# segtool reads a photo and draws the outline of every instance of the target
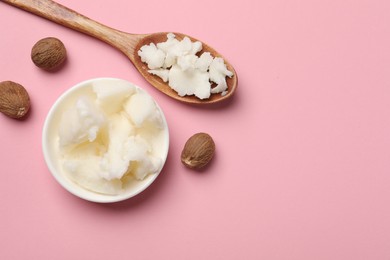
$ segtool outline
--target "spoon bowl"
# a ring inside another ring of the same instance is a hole
[[[148,68],[146,64],[142,62],[140,57],[137,53],[140,48],[144,45],[149,44],[153,42],[156,43],[165,41],[167,36],[167,32],[162,32],[158,33],[149,34],[139,40],[131,57],[127,54],[129,58],[137,69],[146,80],[152,85],[158,89],[162,92],[171,97],[182,102],[196,104],[216,103],[227,99],[231,97],[235,91],[237,86],[237,75],[233,67],[228,63],[224,57],[211,47],[203,42],[202,43],[203,48],[198,54],[200,55],[204,52],[210,52],[211,55],[215,57],[221,57],[223,58],[228,69],[233,72],[233,76],[231,78],[227,77],[226,80],[228,86],[228,90],[227,94],[223,96],[219,93],[217,94],[213,94],[207,99],[202,100],[193,95],[189,96],[180,96],[166,83],[159,77],[153,75],[148,72]],[[191,36],[180,33],[174,32],[175,35],[178,40],[181,40],[185,37],[189,37],[192,42],[199,41],[199,40]]]
[[[210,98],[202,100],[194,96],[179,96],[168,84],[164,82],[157,76],[150,74],[147,66],[138,55],[138,51],[143,45],[165,41],[168,32],[163,32],[148,34],[134,34],[120,31],[102,24],[72,10],[51,0],[0,0],[1,1],[52,21],[69,28],[83,33],[105,42],[124,53],[130,60],[143,77],[153,86],[165,94],[179,101],[194,104],[207,104],[220,102],[230,98],[236,90],[237,86],[237,75],[232,65],[219,53],[214,49],[202,41],[203,50],[198,54],[205,52],[210,52],[211,56],[223,58],[227,67],[234,75],[230,78],[226,78],[228,89],[227,94],[223,96],[220,94],[211,94]],[[193,37],[180,33],[174,33],[179,41],[186,36],[193,41],[200,41]]]

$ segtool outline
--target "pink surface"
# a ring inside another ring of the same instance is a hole
[[[246,0],[233,2],[200,0],[191,4],[178,0],[118,1],[90,1],[60,0],[61,3],[103,23],[124,31],[139,33],[162,31],[180,31],[203,40],[221,52],[234,66],[239,76],[239,90],[231,102],[222,106],[201,108],[181,104],[159,93],[142,79],[124,55],[100,42],[0,2],[0,81],[12,80],[23,84],[30,93],[32,108],[29,118],[21,122],[0,115],[1,160],[0,203],[0,259],[279,259],[293,260],[390,259],[390,118],[389,114],[390,84],[390,2],[385,0],[328,1]],[[146,89],[159,103],[165,112],[170,127],[171,147],[166,166],[156,182],[142,194],[125,202],[105,205],[86,202],[68,193],[54,180],[44,163],[41,148],[41,131],[46,114],[58,96],[72,85],[93,77],[116,77],[128,80]],[[209,132],[214,138],[218,149],[215,159],[206,171],[198,173],[185,169],[180,162],[180,152],[187,138],[197,131]],[[69,56],[66,66],[56,73],[47,73],[35,67],[29,59],[31,48],[36,41],[47,36],[56,36],[66,44]]]

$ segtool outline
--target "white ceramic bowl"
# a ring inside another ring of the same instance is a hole
[[[140,181],[134,180],[124,192],[117,195],[106,195],[88,190],[80,186],[68,178],[62,168],[59,158],[58,132],[61,115],[70,103],[77,99],[81,94],[91,91],[93,82],[98,81],[103,81],[112,83],[111,87],[115,87],[115,83],[122,81],[121,79],[109,78],[97,78],[78,83],[60,96],[56,101],[49,112],[43,126],[42,143],[44,158],[51,173],[61,186],[71,193],[83,199],[94,202],[107,203],[122,201],[132,197],[140,193],[150,186],[160,173],[149,174],[144,180]],[[160,111],[163,121],[164,126],[165,124],[161,149],[159,152],[160,153],[164,165],[168,154],[169,144],[169,133],[167,123],[163,112],[157,103],[155,102],[157,107]],[[146,91],[136,86],[137,89],[146,92]]]

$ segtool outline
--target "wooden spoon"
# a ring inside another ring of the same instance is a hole
[[[165,41],[167,36],[167,32],[163,32],[150,34],[132,34],[123,32],[109,27],[95,21],[51,0],[0,0],[1,1],[22,9],[67,27],[78,31],[96,38],[122,51],[131,61],[144,78],[152,85],[159,90],[169,96],[177,100],[188,103],[199,104],[215,103],[230,98],[235,92],[237,85],[237,75],[233,67],[224,59],[228,69],[234,73],[233,78],[227,78],[228,92],[224,97],[220,94],[212,94],[210,98],[205,100],[201,100],[192,95],[181,97],[157,76],[151,75],[148,71],[147,65],[143,63],[137,53],[141,46],[152,42],[156,43]],[[215,57],[224,57],[211,47],[202,42],[203,46],[202,52],[209,52]],[[174,33],[179,40],[187,36],[193,41],[197,41],[197,39],[181,33]]]

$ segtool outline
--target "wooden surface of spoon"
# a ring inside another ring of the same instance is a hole
[[[220,93],[213,94],[207,99],[201,100],[194,96],[180,96],[157,76],[151,75],[148,71],[147,65],[143,63],[137,53],[141,46],[152,42],[156,43],[166,41],[168,32],[163,32],[148,34],[135,34],[123,32],[104,25],[74,11],[62,5],[50,0],[0,0],[1,1],[22,9],[52,21],[64,26],[78,31],[105,42],[118,49],[126,55],[145,79],[152,85],[165,94],[175,99],[186,103],[199,104],[206,104],[219,102],[230,98],[234,93],[237,87],[237,75],[234,69],[228,61],[220,54],[211,47],[202,42],[203,48],[201,52],[210,52],[213,57],[221,57],[224,59],[228,69],[235,74],[230,78],[226,78],[228,86],[228,92],[224,97]],[[185,34],[173,32],[179,40],[187,36],[193,41],[198,41],[197,39]]]

